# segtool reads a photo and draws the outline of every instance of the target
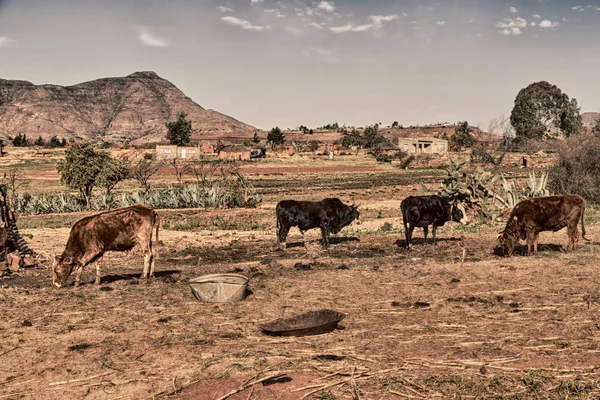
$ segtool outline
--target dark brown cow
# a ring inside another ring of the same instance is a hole
[[[570,195],[560,195],[540,197],[524,200],[516,205],[510,215],[504,231],[500,232],[499,241],[505,256],[511,256],[519,239],[527,240],[528,254],[537,253],[539,233],[543,231],[558,231],[565,227],[568,227],[568,240],[567,251],[575,250],[578,235],[577,224],[581,221],[583,239],[588,240],[585,236],[584,215],[586,202],[581,196],[568,194]]]
[[[143,205],[135,205],[104,212],[79,219],[72,227],[66,247],[62,254],[55,257],[53,268],[53,284],[59,287],[68,279],[74,267],[77,267],[75,285],[79,285],[81,272],[86,265],[96,262],[96,275],[95,284],[100,284],[100,271],[102,259],[105,252],[110,251],[124,251],[132,249],[135,245],[139,245],[144,255],[144,267],[142,278],[147,278],[149,272],[152,277],[154,273],[154,255],[152,247],[152,237],[153,227],[156,226],[156,240],[158,240],[159,224],[159,216],[153,209]]]

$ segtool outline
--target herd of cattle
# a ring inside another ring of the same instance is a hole
[[[80,219],[72,226],[66,247],[62,254],[56,256],[52,268],[54,286],[61,287],[76,268],[75,286],[79,285],[81,273],[84,267],[96,263],[96,284],[100,284],[100,271],[103,254],[108,251],[127,251],[139,244],[144,254],[144,267],[142,278],[153,276],[155,257],[151,239],[155,228],[158,241],[159,225],[159,215],[152,209],[143,205],[136,205],[100,213]],[[545,231],[557,231],[567,226],[569,239],[567,251],[574,250],[579,237],[577,226],[581,220],[583,238],[587,241],[584,223],[585,199],[576,195],[556,195],[523,200],[516,205],[510,215],[505,228],[498,237],[504,256],[511,256],[519,240],[527,240],[528,254],[537,253],[539,233]],[[287,236],[291,227],[298,227],[302,234],[309,229],[320,228],[324,247],[328,247],[330,233],[336,234],[355,220],[359,220],[358,205],[345,205],[339,198],[327,198],[320,201],[306,201],[284,200],[277,203],[276,210],[278,243],[285,249]],[[433,241],[435,245],[437,228],[450,221],[465,224],[469,222],[465,209],[460,203],[452,203],[437,195],[425,196],[409,196],[402,201],[400,207],[403,218],[407,248],[411,248],[414,227],[423,227],[426,244],[429,224],[432,226]]]

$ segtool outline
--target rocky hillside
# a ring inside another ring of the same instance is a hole
[[[37,85],[25,81],[5,80],[0,79],[0,136],[14,136],[20,133],[26,134],[28,138],[35,139],[40,136],[47,139],[55,135],[67,139],[74,137],[113,142],[130,141],[135,144],[162,142],[166,133],[165,122],[176,120],[176,115],[181,111],[187,113],[194,130],[194,137],[201,138],[204,134],[214,136],[220,134],[226,136],[246,134],[256,128],[210,109],[205,109],[194,102],[169,81],[161,78],[154,72],[136,72],[126,77],[118,78],[104,78],[71,86]]]

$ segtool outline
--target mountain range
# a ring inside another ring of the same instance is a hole
[[[154,71],[134,72],[126,77],[104,78],[69,86],[49,85],[38,85],[25,81],[0,79],[0,136],[13,137],[20,133],[25,134],[31,141],[41,137],[47,140],[54,136],[61,138],[85,138],[112,143],[130,142],[134,144],[165,142],[166,123],[175,120],[179,112],[185,112],[192,125],[194,138],[242,135],[246,136],[256,128],[213,110],[201,107],[170,82],[158,76]]]

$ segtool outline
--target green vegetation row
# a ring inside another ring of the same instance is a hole
[[[221,207],[225,208],[248,207],[254,207],[261,202],[261,197],[257,195],[248,196],[241,185],[229,184],[221,182],[216,182],[208,187],[203,187],[197,184],[187,184],[179,186],[170,186],[166,188],[154,188],[147,192],[142,190],[130,194],[124,193],[113,195],[104,194],[90,198],[89,208],[80,196],[64,192],[42,195],[32,195],[28,193],[17,193],[13,199],[14,210],[24,214],[35,215],[42,214],[80,212],[88,209],[98,211],[138,204],[144,204],[157,209],[210,208]]]

